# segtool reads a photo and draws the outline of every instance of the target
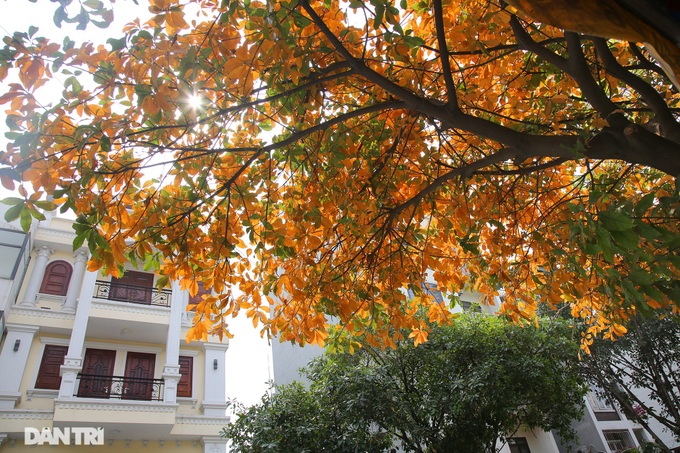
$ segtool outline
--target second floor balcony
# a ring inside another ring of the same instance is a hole
[[[95,298],[128,303],[166,307],[170,307],[172,291],[165,289],[159,291],[154,287],[133,285],[107,281],[97,280],[95,285],[94,294]]]
[[[141,378],[125,376],[110,376],[91,374],[85,374],[79,373],[78,378],[77,391],[74,396],[81,398],[92,398],[115,399],[157,401],[163,401],[164,379]]]

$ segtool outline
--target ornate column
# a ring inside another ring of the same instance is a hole
[[[76,311],[76,304],[81,287],[88,258],[88,253],[82,249],[74,255],[75,260],[74,263],[74,268],[71,280],[69,284],[68,290],[65,301],[61,308],[64,311],[72,313]]]
[[[79,373],[82,368],[84,342],[95,285],[98,273],[88,271],[84,277],[76,310],[76,312],[68,350],[60,370],[62,379],[58,398],[72,398],[75,393],[75,389],[78,371]]]
[[[179,353],[182,313],[183,307],[185,306],[188,295],[186,291],[181,291],[178,281],[172,281],[172,289],[169,324],[166,345],[166,360],[163,371],[164,387],[164,392],[163,401],[169,403],[176,403],[177,395],[177,387],[181,376],[179,372]]]
[[[37,296],[50,255],[54,252],[48,246],[42,246],[37,252],[31,276],[27,285],[23,300],[20,305],[35,307]]]

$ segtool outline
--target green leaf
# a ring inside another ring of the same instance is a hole
[[[107,135],[103,135],[100,144],[102,151],[106,152],[110,152],[111,150],[111,143],[110,139]]]
[[[24,206],[20,213],[20,224],[22,229],[27,233],[30,229],[32,221],[31,211],[30,211]]]
[[[117,51],[122,49],[125,48],[126,44],[126,37],[124,37],[119,39],[109,38],[106,42],[108,43],[107,44],[111,45],[111,52]]]
[[[23,204],[24,200],[20,200],[23,202],[21,204],[17,204],[11,208],[10,208],[6,211],[4,215],[4,219],[8,222],[11,222],[17,219],[20,215],[25,205]]]
[[[638,248],[639,244],[639,236],[632,230],[626,230],[624,231],[611,231],[611,235],[615,242],[621,247],[628,250],[634,250]]]
[[[631,230],[634,226],[632,219],[628,216],[618,211],[604,211],[599,214],[599,221],[607,230],[612,231],[622,231]]]
[[[377,29],[382,25],[385,9],[384,5],[380,4],[376,5],[375,6],[375,11],[374,28]]]
[[[295,25],[299,27],[299,28],[303,28],[308,26],[312,24],[312,21],[308,18],[300,14],[296,14],[293,18]]]
[[[33,202],[34,205],[41,209],[48,211],[52,211],[56,209],[56,204],[50,201],[42,200],[37,201]]]
[[[12,205],[23,204],[25,201],[25,199],[16,197],[8,197],[0,201],[2,203],[8,205]]]
[[[73,251],[75,251],[82,247],[86,238],[86,234],[80,234],[75,237],[75,238],[73,242]]]
[[[651,193],[641,198],[636,205],[634,209],[636,216],[640,216],[644,215],[649,208],[653,205],[655,198],[655,194]]]
[[[37,210],[33,209],[29,209],[31,210],[28,210],[30,215],[37,220],[42,221],[46,220],[46,219],[45,215],[41,212]]]

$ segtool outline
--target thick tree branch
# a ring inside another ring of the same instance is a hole
[[[604,118],[606,118],[618,108],[607,96],[603,89],[596,82],[591,73],[583,52],[581,42],[578,34],[571,32],[565,32],[565,37],[569,54],[569,70],[567,71],[576,81],[587,100],[600,114]]]
[[[652,110],[663,131],[664,136],[676,142],[680,142],[680,127],[661,94],[648,83],[619,64],[609,48],[605,39],[594,37],[593,42],[600,58],[603,63],[606,70],[619,79],[628,85],[640,94],[646,103]]]
[[[441,61],[444,78],[446,84],[448,97],[447,104],[452,111],[458,111],[459,107],[457,98],[456,87],[452,75],[450,64],[450,57],[448,47],[446,40],[446,35],[443,18],[443,10],[441,0],[434,0],[433,5],[434,9],[435,23],[439,52],[440,61]]]

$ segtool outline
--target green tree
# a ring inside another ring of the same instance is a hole
[[[653,434],[658,443],[668,449],[647,422],[653,418],[680,440],[680,318],[676,315],[670,315],[661,319],[637,317],[633,318],[628,326],[628,333],[615,341],[599,339],[592,346],[590,355],[584,356],[582,364],[585,378],[593,385],[608,399],[616,403],[628,418],[637,421]]]
[[[247,451],[246,445],[260,444],[261,434],[277,431],[277,417],[268,411],[279,397],[278,411],[288,412],[300,405],[294,401],[318,400],[317,411],[295,419],[286,427],[295,433],[308,428],[315,433],[308,439],[344,437],[335,432],[320,436],[316,428],[318,419],[332,419],[341,426],[361,426],[366,437],[375,436],[380,440],[391,439],[409,452],[497,452],[497,441],[516,432],[519,428],[557,430],[568,439],[572,434],[569,423],[580,416],[586,388],[579,373],[578,358],[579,347],[566,323],[548,321],[539,329],[534,326],[518,327],[495,317],[473,316],[461,319],[449,326],[434,328],[428,342],[416,347],[409,341],[400,342],[395,349],[382,350],[368,346],[357,349],[355,353],[327,353],[312,364],[307,372],[311,382],[307,393],[300,387],[284,388],[282,392],[265,398],[267,410],[252,409],[238,418],[235,426],[227,428],[227,435]],[[313,449],[311,444],[305,444],[307,450]],[[347,438],[355,434],[347,432]]]
[[[234,421],[223,430],[223,435],[230,440],[230,451],[236,453],[251,453],[270,452],[274,453],[357,452],[376,453],[388,450],[390,445],[390,437],[373,432],[364,419],[355,419],[345,410],[328,405],[327,393],[317,384],[308,389],[296,381],[291,384],[276,387],[274,392],[265,394],[258,404],[245,408],[237,405]]]

